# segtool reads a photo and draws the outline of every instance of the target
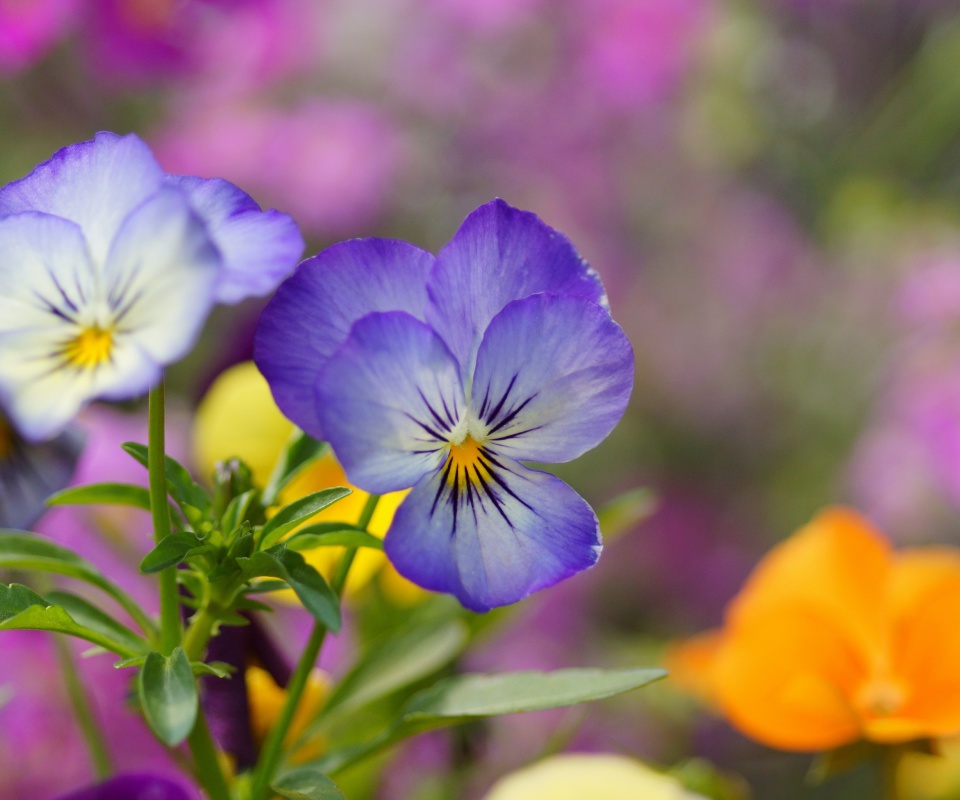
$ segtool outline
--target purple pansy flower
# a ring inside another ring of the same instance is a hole
[[[105,782],[56,798],[59,800],[192,800],[189,794],[177,783],[162,777],[146,774],[129,774],[115,777]]]
[[[100,132],[93,140],[65,147],[25,177],[0,189],[0,401],[21,433],[33,441],[57,434],[86,402],[95,398],[121,399],[142,393],[158,380],[162,367],[182,357],[190,349],[212,305],[264,294],[292,270],[304,247],[296,225],[287,215],[261,211],[249,196],[225,181],[166,175],[140,138]]]
[[[599,528],[593,511],[572,489],[551,474],[525,467],[522,461],[567,462],[597,445],[622,417],[632,387],[633,360],[631,344],[609,314],[602,284],[567,239],[534,216],[496,200],[475,210],[437,257],[399,240],[360,239],[341,243],[304,262],[278,291],[261,318],[255,357],[283,411],[307,432],[331,443],[350,480],[368,492],[381,493],[414,487],[397,512],[384,544],[388,555],[402,575],[428,589],[452,593],[469,609],[482,610],[511,603],[594,564],[600,552]]]

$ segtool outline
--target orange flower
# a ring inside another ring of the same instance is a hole
[[[786,750],[822,751],[863,739],[889,744],[960,733],[960,552],[945,548],[926,548],[894,552],[886,540],[857,512],[842,508],[829,508],[763,558],[726,610],[724,627],[676,647],[668,659],[676,680],[705,695],[741,732],[763,743]]]

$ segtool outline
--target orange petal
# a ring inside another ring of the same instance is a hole
[[[741,626],[757,615],[765,616],[773,607],[784,605],[802,605],[830,620],[849,641],[869,656],[875,656],[885,649],[886,641],[883,613],[886,590],[891,564],[890,546],[865,518],[850,509],[836,507],[824,510],[809,523],[771,551],[757,566],[741,591],[727,609],[728,625]]]
[[[861,654],[832,619],[803,606],[778,606],[772,614],[752,613],[748,624],[739,625],[725,636],[717,652],[712,671],[712,690],[719,705],[732,724],[748,736],[768,745],[786,750],[820,751],[855,741],[860,737],[860,725],[851,705],[852,691],[863,681],[865,668]]]
[[[902,709],[898,710],[897,717],[914,720],[921,726],[923,734],[936,737],[960,733],[960,636],[956,635],[960,615],[960,575],[947,578],[931,569],[934,586],[927,592],[918,591],[910,614],[902,619],[896,632],[892,652],[892,671],[910,690]]]

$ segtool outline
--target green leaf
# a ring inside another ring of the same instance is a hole
[[[192,667],[182,648],[176,647],[168,658],[157,652],[149,653],[139,674],[139,695],[146,719],[151,729],[162,742],[172,747],[177,745],[187,737],[195,724],[198,708],[198,696]]]
[[[44,598],[26,586],[20,584],[0,585],[0,624],[35,605],[45,607],[49,605]]]
[[[211,675],[220,678],[228,678],[235,672],[237,668],[230,664],[224,662],[216,661],[207,663],[203,662],[191,662],[191,666],[192,670],[195,675]]]
[[[344,487],[333,487],[316,492],[301,498],[280,510],[264,525],[261,535],[261,549],[267,549],[276,543],[305,520],[313,516],[334,503],[352,493],[351,489]]]
[[[71,551],[37,535],[15,531],[0,530],[0,569],[49,572],[79,579],[97,587],[115,599],[135,620],[144,631],[155,631],[155,625],[137,604],[120,588],[105,578],[94,566]]]
[[[247,514],[251,504],[257,495],[256,489],[251,489],[233,498],[228,505],[221,519],[221,529],[225,536],[229,536],[246,520]]]
[[[206,543],[193,532],[185,531],[178,531],[165,536],[142,560],[139,569],[143,574],[152,574],[178,564],[189,556],[214,551],[215,547]]]
[[[71,593],[60,591],[47,592],[46,599],[48,603],[63,608],[79,624],[125,646],[132,652],[146,653],[149,648],[147,641],[110,615],[81,597]]]
[[[309,464],[322,456],[327,450],[326,443],[314,439],[299,429],[295,429],[278,461],[263,493],[264,505],[273,505],[282,489],[286,486]]]
[[[287,550],[282,544],[267,550],[253,553],[250,557],[237,559],[247,578],[263,576],[278,578],[288,582],[306,609],[333,633],[339,632],[341,624],[339,599],[318,571],[306,562],[300,554]]]
[[[197,510],[202,515],[208,512],[211,504],[210,499],[206,491],[194,481],[188,470],[167,454],[165,460],[165,471],[168,493],[182,509],[189,520],[193,516],[188,511],[188,507]],[[148,448],[140,443],[123,443],[122,448],[142,465],[148,468]]]
[[[54,494],[47,498],[46,503],[50,506],[108,504],[133,507],[148,511],[151,509],[149,491],[141,486],[119,483],[100,483],[78,487],[68,488]]]
[[[636,689],[667,676],[665,670],[652,668],[608,670],[588,669],[567,669],[550,672],[525,671],[490,675],[480,674],[464,674],[445,679],[414,696],[401,711],[401,719],[406,724],[429,727],[447,725],[475,718],[564,707],[608,697]]]
[[[505,714],[558,708],[601,699],[639,688],[667,676],[663,669],[631,669],[611,670],[589,669],[567,669],[551,672],[518,672],[493,675],[469,674],[443,679],[430,688],[416,694],[401,710],[400,717],[393,726],[364,743],[333,749],[309,765],[327,773],[336,773],[409,736],[435,728],[454,725],[474,719]]]
[[[638,488],[619,495],[599,509],[598,517],[602,534],[608,542],[625,533],[641,522],[647,519],[656,510],[657,502],[655,493],[647,488]]]
[[[344,529],[321,533],[311,533],[307,530],[296,532],[286,543],[289,549],[300,552],[326,546],[365,547],[383,551],[383,540],[365,531]]]
[[[62,633],[86,640],[114,653],[127,657],[135,655],[143,649],[140,645],[132,646],[125,643],[126,636],[118,640],[100,631],[89,628],[75,621],[64,608],[52,605],[45,599],[28,588],[17,584],[8,586],[0,585],[0,630],[40,630]]]
[[[309,768],[303,768],[288,773],[275,782],[271,787],[274,792],[287,800],[345,800],[345,797],[332,780],[318,770]]]
[[[449,620],[438,624],[434,622],[403,631],[367,648],[362,659],[333,690],[322,710],[323,718],[353,710],[424,678],[446,665],[462,651],[468,640],[468,629],[461,620]]]

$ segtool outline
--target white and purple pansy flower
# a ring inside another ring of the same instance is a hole
[[[122,399],[143,393],[158,380],[163,366],[180,359],[193,344],[212,306],[267,293],[292,271],[304,248],[297,225],[286,214],[261,210],[250,197],[226,181],[166,174],[140,138],[99,132],[93,140],[65,147],[25,177],[0,189],[0,402],[20,432],[33,441],[57,435],[84,404],[95,398]]]
[[[311,435],[329,441],[351,481],[368,492],[383,493],[413,487],[396,514],[385,541],[386,553],[403,576],[426,588],[454,594],[468,608],[480,611],[514,602],[596,563],[601,546],[597,517],[583,499],[555,476],[526,466],[522,463],[571,461],[603,440],[622,417],[633,385],[633,351],[625,335],[610,316],[601,282],[566,238],[534,216],[495,199],[469,215],[453,239],[436,257],[405,242],[376,239],[347,240],[304,262],[280,288],[262,315],[254,355],[282,411]]]

